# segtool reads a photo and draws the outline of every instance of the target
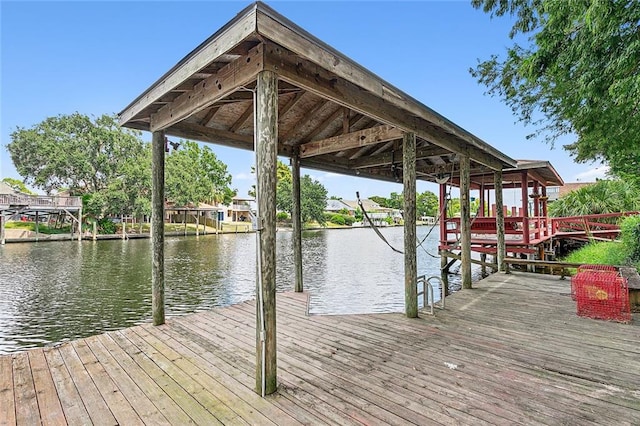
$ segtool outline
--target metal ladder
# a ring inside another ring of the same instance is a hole
[[[434,316],[434,306],[441,309],[445,309],[445,301],[444,288],[443,282],[440,277],[436,276],[431,276],[427,278],[426,275],[423,275],[418,277],[416,285],[418,290],[417,296],[423,295],[423,307],[426,311],[427,305],[431,309],[427,313]],[[437,280],[440,291],[441,297],[440,301],[436,304],[434,300],[434,293],[433,286],[431,283],[432,280]],[[420,283],[422,283],[422,291],[420,291]]]

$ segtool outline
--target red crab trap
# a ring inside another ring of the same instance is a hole
[[[577,270],[577,274],[589,271],[596,272],[612,273],[617,273],[617,269],[615,266],[605,265],[594,265],[586,264],[580,266]],[[571,298],[576,301],[576,281],[572,277],[571,284]]]
[[[587,265],[582,265],[571,279],[572,294],[577,302],[577,314],[584,317],[625,322],[631,321],[631,317],[628,286],[625,278],[620,275],[615,267]]]

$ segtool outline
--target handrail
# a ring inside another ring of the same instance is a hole
[[[80,197],[50,196],[39,196],[11,194],[0,194],[0,205],[13,206],[28,206],[51,207],[82,207],[82,202]]]
[[[441,296],[439,306],[440,309],[445,309],[445,297],[443,289],[444,284],[440,277],[436,276],[432,276],[426,279],[426,275],[422,275],[417,278],[416,284],[417,288],[422,281],[423,287],[422,291],[417,291],[417,296],[423,295],[423,306],[425,309],[428,305],[430,309],[429,315],[434,315],[434,306],[435,306],[433,286],[430,281],[436,279],[439,283],[440,292]]]

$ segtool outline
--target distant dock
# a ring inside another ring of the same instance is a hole
[[[0,357],[0,424],[188,424],[390,424],[636,424],[640,418],[640,327],[637,313],[634,322],[626,325],[577,317],[568,282],[551,276],[518,273],[493,275],[479,282],[473,290],[462,290],[447,298],[447,309],[413,320],[398,314],[307,316],[307,294],[283,293],[277,295],[278,392],[264,399],[255,393],[255,301],[169,319],[165,326],[143,325],[78,340],[52,348],[36,349]]]

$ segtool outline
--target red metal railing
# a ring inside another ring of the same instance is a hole
[[[600,214],[579,216],[550,218],[552,236],[561,233],[573,233],[588,236],[595,234],[610,238],[614,238],[619,234],[620,228],[619,224],[620,218],[640,214],[640,212],[619,212],[621,213]]]

